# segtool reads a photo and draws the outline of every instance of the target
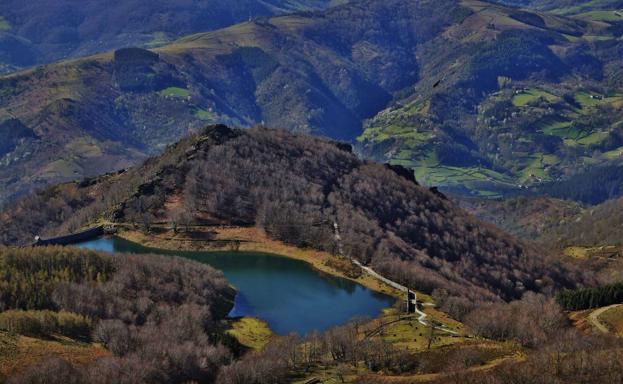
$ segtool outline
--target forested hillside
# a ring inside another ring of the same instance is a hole
[[[50,247],[44,248],[0,249],[0,331],[35,337],[52,339],[60,335],[86,342],[100,342],[111,354],[85,366],[75,367],[42,353],[37,366],[22,370],[14,382],[23,383],[41,382],[42,378],[62,383],[63,377],[73,383],[128,383],[151,382],[181,383],[190,381],[213,382],[220,367],[231,360],[233,354],[219,342],[223,337],[223,327],[218,322],[224,318],[233,304],[234,290],[227,285],[221,273],[208,266],[180,259],[157,256],[110,255],[68,248]]]
[[[153,0],[148,2],[133,0],[106,2],[90,0],[35,0],[26,2],[11,0],[5,0],[0,5],[0,73],[37,64],[44,64],[61,59],[86,55],[129,46],[159,46],[186,34],[218,29],[249,19],[270,16],[275,14],[322,9],[329,6],[331,0],[246,0],[228,1],[218,0],[182,1],[178,0],[172,1]]]
[[[274,238],[298,246],[336,252],[333,223],[339,223],[344,253],[407,285],[429,293],[440,289],[467,302],[517,298],[527,291],[547,291],[559,286],[572,286],[584,279],[581,275],[554,260],[527,248],[506,234],[476,220],[442,196],[418,185],[407,170],[359,160],[345,145],[270,129],[233,130],[223,126],[207,128],[203,134],[192,136],[171,147],[162,155],[124,173],[54,187],[22,200],[1,214],[0,233],[5,244],[28,242],[37,234],[69,232],[103,219],[121,223],[133,223],[147,231],[154,221],[259,226]]]

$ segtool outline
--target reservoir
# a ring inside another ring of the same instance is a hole
[[[173,251],[149,248],[115,237],[106,237],[77,244],[78,247],[108,252],[152,254],[179,256],[210,265],[222,271],[227,279],[238,291],[230,316],[252,316],[266,321],[275,333],[283,335],[293,332],[303,335],[314,330],[322,331],[335,326],[343,324],[354,317],[362,316],[375,317],[381,313],[382,309],[391,306],[396,299],[377,293],[351,281],[321,273],[305,262],[271,254],[248,252],[213,252]]]

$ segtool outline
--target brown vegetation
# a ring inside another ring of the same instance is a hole
[[[259,128],[244,131],[215,126],[172,147],[163,155],[147,161],[143,166],[78,189],[77,201],[85,207],[75,210],[61,198],[68,187],[53,189],[17,203],[10,220],[3,222],[5,242],[14,242],[39,228],[60,231],[106,216],[118,222],[129,222],[147,232],[155,221],[170,221],[171,213],[165,209],[172,196],[182,196],[183,212],[191,213],[194,223],[258,226],[274,238],[295,246],[336,253],[340,246],[345,254],[410,287],[429,293],[438,288],[471,301],[519,298],[525,291],[546,291],[557,286],[572,286],[583,279],[578,273],[555,261],[534,253],[507,235],[474,219],[447,200],[421,187],[395,170],[373,163],[363,162],[343,147],[327,141],[278,131]],[[56,218],[59,212],[73,212],[72,218],[61,225],[33,222],[28,213],[34,208],[56,206],[50,209]],[[335,241],[334,222],[339,225],[341,243]]]
[[[71,378],[72,382],[128,382],[186,382],[190,380],[209,381],[213,380],[219,367],[229,361],[232,352],[221,343],[230,343],[218,321],[231,309],[232,291],[220,273],[208,266],[180,259],[157,256],[108,255],[84,250],[56,247],[47,248],[0,249],[0,271],[6,279],[1,280],[9,289],[3,289],[2,306],[6,309],[22,308],[35,311],[4,311],[0,316],[0,328],[29,335],[50,336],[56,333],[93,340],[105,346],[114,356],[100,359],[87,367],[77,368],[60,361],[44,361],[13,380],[20,383],[38,382],[39,378],[54,372],[56,383]],[[38,311],[47,308],[62,312]]]

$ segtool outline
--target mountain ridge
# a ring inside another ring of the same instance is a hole
[[[0,72],[11,70],[78,56],[83,56],[130,46],[159,46],[180,36],[200,31],[219,29],[248,19],[307,10],[324,9],[331,4],[332,0],[243,0],[236,3],[210,0],[188,2],[180,1],[152,1],[148,3],[133,0],[109,4],[93,1],[63,0],[59,1],[37,0],[26,3],[12,0],[8,0],[0,4]]]

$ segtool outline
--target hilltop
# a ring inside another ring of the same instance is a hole
[[[45,66],[0,78],[0,127],[10,124],[21,128],[9,135],[9,145],[0,152],[0,184],[4,201],[38,187],[125,167],[160,151],[168,144],[208,123],[225,123],[246,126],[261,124],[355,142],[358,152],[368,157],[412,167],[422,182],[459,191],[489,195],[564,178],[580,170],[619,161],[621,149],[621,48],[620,33],[609,24],[505,7],[474,0],[413,1],[362,0],[317,12],[309,12],[247,22],[216,31],[188,36],[154,50],[128,49]]]

